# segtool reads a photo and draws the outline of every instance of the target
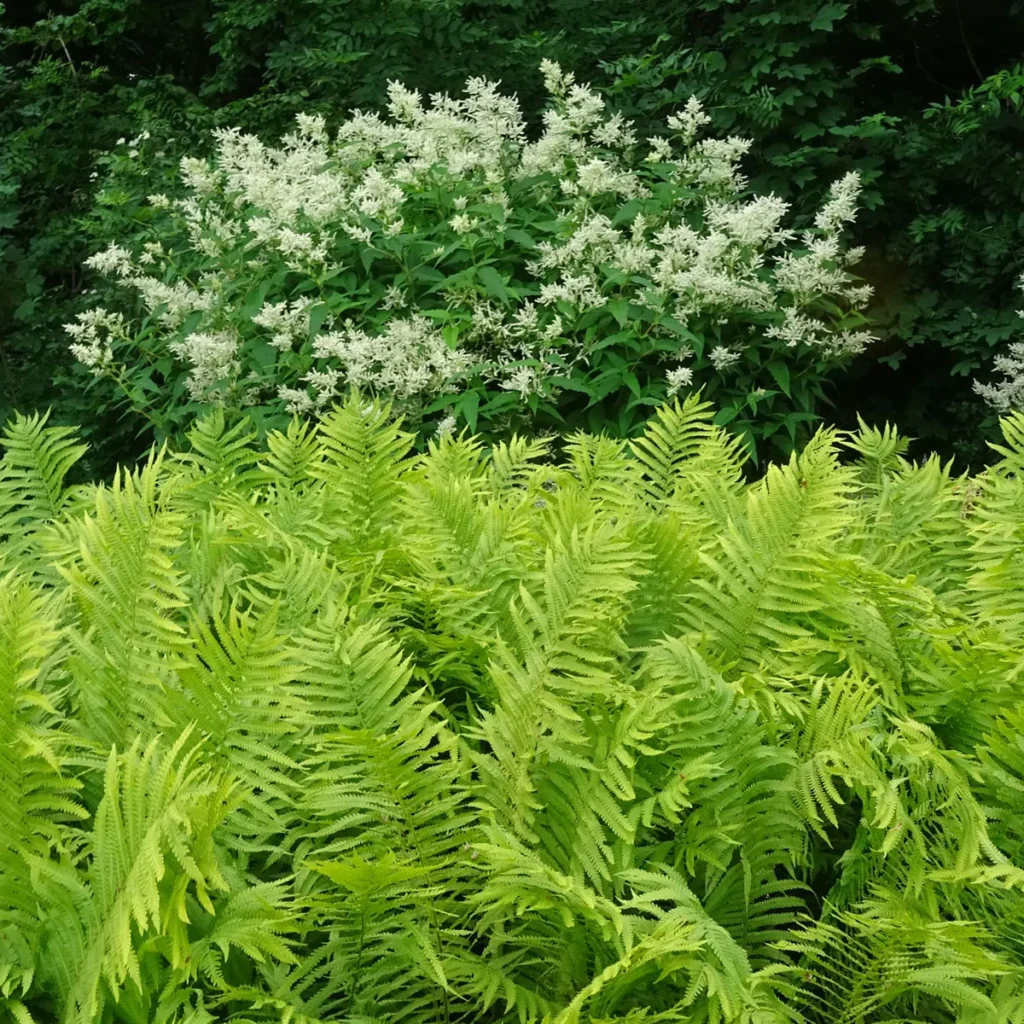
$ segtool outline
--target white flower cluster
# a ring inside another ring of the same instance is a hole
[[[1024,410],[1024,343],[1016,342],[1009,345],[1007,354],[994,357],[993,364],[995,370],[1005,375],[1004,379],[990,386],[975,380],[974,390],[999,412],[1004,414],[1013,410]]]
[[[130,283],[138,292],[148,312],[158,314],[159,319],[164,326],[173,329],[179,327],[190,314],[209,310],[214,306],[215,296],[212,291],[206,288],[194,288],[184,281],[177,281],[169,285],[155,276],[141,274],[130,277]]]
[[[1024,410],[1024,342],[1013,342],[1008,347],[1007,353],[994,357],[993,366],[996,371],[1004,375],[1003,379],[993,384],[986,384],[976,380],[973,385],[974,391],[982,397],[998,412],[1004,414],[1014,410]],[[1024,292],[1024,274],[1018,281],[1018,287]],[[1024,310],[1019,310],[1018,315],[1024,317]]]
[[[167,259],[167,254],[159,243],[148,243],[137,262],[129,250],[113,244],[86,260],[86,266],[103,274],[115,276],[138,292],[147,313],[158,313],[159,319],[166,327],[175,328],[192,313],[211,309],[215,300],[210,285],[216,283],[214,278],[204,282],[205,287],[196,288],[181,280],[168,284],[159,277],[144,272],[142,268]]]
[[[196,401],[209,400],[214,391],[233,384],[240,371],[240,365],[236,357],[240,338],[232,331],[226,330],[213,333],[192,333],[182,340],[170,344],[171,351],[189,365],[190,371],[187,380],[187,386],[191,398]]]
[[[391,82],[387,116],[356,111],[331,134],[323,118],[304,114],[276,148],[238,129],[217,130],[212,159],[185,158],[180,164],[185,197],[151,196],[149,202],[176,222],[185,249],[150,242],[138,256],[116,243],[89,259],[89,267],[134,290],[164,331],[164,349],[186,363],[190,395],[226,394],[225,381],[238,381],[241,402],[253,369],[245,345],[263,329],[282,354],[298,349],[319,362],[302,377],[283,359],[273,386],[292,410],[317,410],[349,382],[386,391],[398,399],[427,396],[457,384],[469,368],[524,396],[543,390],[546,374],[586,363],[592,348],[574,333],[578,318],[615,300],[640,309],[651,325],[670,317],[691,331],[752,316],[774,318],[749,344],[770,339],[839,356],[859,351],[871,338],[866,332],[837,330],[816,315],[820,299],[859,308],[867,302],[870,290],[852,285],[849,270],[861,251],[843,250],[841,234],[855,216],[860,180],[852,173],[835,183],[812,228],[798,236],[783,225],[790,207],[775,195],[747,198],[740,163],[750,147],[748,140],[700,138],[710,119],[695,97],[667,121],[668,132],[640,153],[631,123],[606,111],[603,99],[549,60],[540,67],[551,99],[539,137],[529,141],[520,104],[484,79],[470,79],[462,98],[429,97]],[[482,237],[489,252],[517,250],[516,286],[499,303],[484,297],[463,263],[444,265],[452,251],[472,251]],[[75,355],[92,368],[108,366],[114,354],[111,339],[127,341],[125,324],[101,310],[69,327]],[[359,320],[310,338],[310,311],[362,277],[372,275],[376,300],[367,303]],[[440,292],[461,324],[460,349],[452,349],[419,310],[436,309]],[[742,342],[712,348],[704,365],[723,373],[742,359]],[[256,316],[242,315],[243,298],[261,281],[265,298]],[[672,392],[693,384],[693,368],[676,368],[666,378]],[[660,351],[680,336],[664,329]],[[454,278],[449,286],[436,284],[439,272]],[[423,264],[435,275],[424,285]]]
[[[741,358],[741,354],[725,346],[718,345],[712,348],[709,354],[709,360],[715,369],[720,372],[734,365],[739,362]]]
[[[783,323],[768,328],[765,335],[785,342],[788,347],[793,348],[802,344],[818,348],[831,355],[860,354],[875,337],[867,330],[856,331],[846,330],[830,331],[818,320],[801,313],[798,308],[791,307],[783,310]]]
[[[113,274],[123,278],[130,276],[133,270],[132,255],[130,251],[112,243],[107,249],[97,253],[85,260],[86,266],[102,274]]]
[[[126,146],[128,149],[128,156],[132,159],[139,157],[139,147],[141,143],[150,139],[151,133],[147,130],[143,130],[140,134],[131,140],[127,140],[123,137],[119,138],[116,144],[119,146]]]
[[[97,375],[102,374],[104,368],[110,365],[113,359],[112,340],[126,338],[124,318],[122,314],[108,311],[101,308],[96,308],[77,315],[76,322],[63,325],[65,332],[73,339],[69,347],[75,358]]]
[[[501,387],[506,390],[518,392],[524,398],[532,394],[540,392],[540,380],[536,368],[529,366],[520,366],[514,368],[500,383]]]
[[[667,390],[668,396],[675,396],[682,388],[691,386],[693,382],[693,372],[691,368],[683,366],[670,369],[666,372]]]
[[[274,332],[269,344],[282,351],[291,350],[296,342],[305,338],[309,331],[309,312],[313,301],[307,298],[277,303],[265,303],[258,314],[252,318],[254,323]]]
[[[453,414],[449,413],[437,423],[435,430],[436,435],[439,439],[453,436],[458,422]]]
[[[424,316],[389,320],[381,334],[372,335],[349,324],[343,331],[322,334],[315,339],[313,351],[316,357],[340,365],[348,383],[404,399],[431,394],[449,382],[458,380],[471,364],[471,358],[464,351],[450,348],[441,334]],[[312,384],[318,395],[317,405],[322,406],[334,396],[341,374],[337,373],[329,380],[314,371],[303,379]]]

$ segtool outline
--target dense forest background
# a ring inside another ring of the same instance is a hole
[[[749,165],[754,189],[775,191],[806,211],[835,176],[856,168],[866,184],[856,238],[868,251],[857,271],[876,287],[872,315],[880,340],[829,383],[830,420],[848,427],[858,412],[868,420],[895,419],[920,447],[979,465],[996,418],[970,387],[1017,329],[1015,280],[1024,268],[1024,4],[1013,0],[871,0],[841,4],[816,0],[685,0],[672,4],[643,0],[348,0],[51,0],[8,6],[0,23],[0,415],[52,407],[57,422],[76,423],[107,462],[138,454],[150,440],[146,426],[114,406],[99,408],[69,356],[62,324],[83,308],[91,282],[81,262],[130,223],[150,216],[142,199],[174,176],[179,156],[208,147],[211,126],[234,125],[269,134],[286,130],[298,111],[324,113],[330,122],[354,107],[380,108],[389,79],[426,91],[458,90],[469,74],[496,78],[534,111],[542,94],[538,63],[548,56],[599,88],[642,132],[694,94],[704,101],[717,129],[755,139]],[[150,139],[131,162],[117,140]]]

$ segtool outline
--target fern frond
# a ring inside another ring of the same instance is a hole
[[[59,607],[13,575],[0,578],[0,714],[0,846],[18,855],[45,854],[48,847],[60,841],[60,823],[86,816],[74,797],[79,784],[66,770],[57,698],[52,679],[60,663]]]
[[[1005,474],[1019,474],[1024,468],[1024,412],[1015,410],[999,420],[1000,427],[1005,444],[990,444],[989,446],[1003,457],[1001,463],[996,467],[998,472]]]
[[[673,495],[679,482],[683,464],[701,454],[704,446],[716,433],[712,424],[713,410],[711,403],[703,401],[695,394],[686,398],[682,405],[677,400],[660,408],[656,416],[649,420],[644,434],[631,443],[632,453],[642,468],[647,499],[655,509],[662,507]]]
[[[9,569],[30,551],[34,539],[42,526],[59,518],[69,499],[64,483],[66,475],[88,448],[77,441],[76,431],[67,427],[47,427],[49,414],[27,416],[17,415],[5,428],[0,443],[4,453],[0,463],[0,539],[3,543],[3,556]]]
[[[810,565],[813,556],[836,538],[851,522],[845,503],[850,476],[837,465],[833,436],[820,431],[800,456],[794,456],[786,468],[770,467],[764,481],[748,493],[745,520],[731,524],[711,550],[700,554],[709,571],[707,577],[696,580],[689,620],[693,628],[710,633],[728,658],[755,666],[765,648],[777,646],[803,634],[811,626],[811,617],[825,607],[829,599],[827,584]]]
[[[144,750],[137,743],[123,756],[112,750],[107,762],[103,795],[88,842],[89,870],[84,879],[67,867],[36,862],[37,883],[53,903],[55,912],[45,921],[40,964],[42,975],[63,1008],[62,1019],[67,1024],[94,1022],[103,1004],[102,986],[117,994],[127,982],[142,987],[142,959],[148,954],[143,939],[164,931],[168,922],[184,911],[185,894],[190,887],[201,904],[212,910],[208,892],[225,886],[218,867],[190,833],[189,823],[205,813],[204,804],[220,813],[226,792],[183,751],[189,736],[186,732],[165,752],[154,739]],[[167,885],[168,870],[181,884]]]
[[[1024,473],[1005,474],[998,467],[979,478],[981,493],[976,500],[971,526],[970,577],[968,585],[978,612],[1011,636],[1019,636],[1024,628],[1024,517]]]
[[[255,468],[258,456],[253,446],[256,436],[245,420],[228,427],[223,411],[218,409],[197,422],[187,435],[189,448],[173,456],[175,461],[187,467],[191,472],[175,476],[177,493],[176,502],[180,508],[204,509],[225,492],[240,490],[246,493],[261,477]]]
[[[657,715],[662,726],[652,739],[659,752],[642,759],[637,770],[654,796],[645,801],[644,820],[656,825],[661,817],[675,828],[674,859],[694,881],[707,909],[745,948],[757,966],[772,958],[771,946],[780,932],[792,927],[805,911],[805,897],[795,875],[805,853],[805,827],[793,798],[793,754],[771,743],[755,709],[738,695],[695,649],[679,640],[661,642],[646,658],[645,673],[665,703]]]
[[[637,518],[632,525],[632,536],[637,547],[648,556],[645,562],[647,573],[639,578],[630,599],[629,616],[624,632],[624,640],[629,647],[644,648],[663,638],[677,636],[687,623],[686,608],[693,581],[700,569],[697,541],[673,510],[666,510],[660,515]]]
[[[566,467],[578,483],[580,497],[598,504],[612,514],[626,514],[632,507],[632,486],[636,477],[637,464],[635,459],[628,458],[626,443],[607,438],[595,438],[585,434],[578,434],[569,438],[565,447]]]
[[[982,933],[972,921],[933,921],[925,908],[890,891],[881,891],[851,911],[836,913],[827,926],[818,926],[824,940],[806,962],[805,975],[809,982],[797,993],[795,1004],[816,1019],[856,1024],[866,1020],[910,1021],[965,1020],[978,1013],[978,1019],[1001,1020],[988,993],[1010,966],[985,948]]]
[[[529,497],[487,498],[467,479],[447,478],[411,483],[402,533],[404,550],[415,553],[416,565],[392,591],[394,614],[403,623],[404,637],[423,669],[423,677],[440,692],[454,693],[458,688],[479,693],[490,644],[523,577],[536,559],[536,533],[531,529]]]
[[[269,483],[277,489],[304,489],[309,483],[312,469],[322,457],[319,438],[313,424],[295,417],[285,433],[273,432],[267,437],[267,457],[261,467]]]
[[[378,550],[395,527],[400,498],[398,481],[403,461],[411,447],[412,435],[403,432],[390,417],[388,409],[366,401],[354,392],[342,406],[336,408],[321,420],[318,433],[323,459],[309,468],[310,476],[324,483],[322,514],[325,520],[339,535],[338,547],[353,556]]]
[[[214,417],[197,427],[191,453],[163,455],[108,485],[51,490],[46,526],[0,537],[0,908],[0,1007],[18,1021],[284,1022],[677,1022],[681,1024],[1024,1024],[1024,771],[1022,699],[1019,427],[1011,417],[1003,462],[977,477],[955,479],[935,460],[913,466],[892,431],[860,432],[861,465],[840,464],[837,435],[824,431],[787,463],[746,484],[740,443],[713,425],[699,398],[667,409],[634,446],[578,434],[553,461],[546,442],[441,438],[419,456],[382,406],[353,397],[315,429],[298,424],[258,442]]]
[[[536,462],[547,454],[550,448],[550,440],[545,438],[524,438],[516,436],[509,441],[496,444],[488,453],[487,462],[488,483],[492,492],[499,493],[522,487],[526,479],[535,472]]]
[[[885,476],[906,465],[904,459],[912,439],[901,436],[891,424],[885,423],[881,429],[866,424],[862,418],[857,415],[859,430],[841,442],[844,446],[858,453],[860,457],[858,467],[860,479],[867,484],[878,486],[882,484]]]
[[[175,661],[174,652],[185,631],[174,617],[187,603],[180,572],[176,568],[172,557],[183,541],[184,515],[164,506],[158,487],[162,460],[155,458],[136,474],[118,473],[110,490],[97,489],[92,512],[74,527],[81,552],[77,561],[63,570],[79,612],[79,623],[68,635],[73,650],[70,665],[80,713],[96,741],[104,748],[137,734],[149,735],[168,721],[159,714],[160,696]]]
[[[194,618],[175,670],[175,683],[160,703],[164,714],[180,729],[191,728],[207,742],[204,763],[234,777],[242,786],[241,808],[226,826],[236,834],[236,841],[277,848],[287,847],[291,809],[300,791],[299,737],[309,724],[311,716],[294,681],[299,663],[287,637],[280,632],[274,608],[257,617],[234,606],[225,617],[206,622]]]
[[[217,900],[214,915],[197,904],[189,907],[190,917],[194,918],[199,934],[187,943],[188,953],[183,963],[174,964],[177,984],[205,979],[230,997],[232,987],[225,974],[225,965],[233,950],[244,955],[257,965],[287,965],[296,963],[291,936],[298,931],[295,908],[286,883],[281,881],[247,886],[239,877],[227,895]]]
[[[304,822],[300,874],[313,886],[313,913],[338,938],[323,955],[322,967],[297,971],[288,986],[305,1001],[308,986],[321,980],[325,987],[316,996],[316,1006],[347,1005],[347,1013],[378,1012],[393,1005],[415,1019],[432,1020],[449,995],[443,962],[465,946],[456,898],[466,885],[471,861],[463,848],[475,819],[467,804],[462,760],[455,739],[415,692],[406,692],[408,672],[391,644],[374,629],[355,627],[342,642],[328,621],[323,629],[308,633],[298,645],[305,660],[310,706],[318,715],[309,741],[308,774],[298,806]],[[328,877],[334,886],[313,885],[311,873]]]
[[[791,745],[798,759],[792,780],[796,799],[811,828],[828,843],[827,825],[838,827],[837,809],[850,795],[850,788],[857,785],[863,788],[886,786],[887,780],[871,756],[871,733],[865,734],[864,724],[875,711],[878,695],[854,677],[839,678],[815,682],[807,705],[807,713]]]
[[[903,465],[896,472],[883,474],[880,486],[861,500],[862,523],[856,528],[856,549],[880,568],[897,577],[913,575],[923,584],[940,593],[951,593],[965,585],[969,538],[964,528],[965,498],[971,486],[962,478],[951,478],[949,468],[933,457],[920,465]]]
[[[979,746],[978,755],[986,770],[979,788],[992,824],[993,836],[1016,864],[1024,866],[1024,712],[1018,707],[1006,711],[995,724],[991,732]]]

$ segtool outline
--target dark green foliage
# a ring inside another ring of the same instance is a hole
[[[619,77],[612,91],[628,110],[634,97],[644,96],[643,114],[666,114],[693,92],[705,98],[717,124],[759,140],[752,164],[754,186],[806,204],[838,170],[859,169],[868,185],[856,234],[869,250],[858,270],[876,289],[875,316],[882,340],[834,381],[832,418],[853,427],[857,410],[874,420],[893,418],[928,451],[936,449],[983,463],[985,437],[994,437],[995,419],[969,388],[972,376],[987,377],[992,356],[1019,328],[1014,282],[1024,268],[1024,69],[1024,4],[1002,0],[902,0],[898,2],[821,3],[817,0],[752,0],[741,4],[709,0],[688,5],[698,29],[678,44],[672,36],[647,55],[612,63],[608,69]]]
[[[681,4],[637,2],[406,0],[381,3],[265,0],[152,4],[134,0],[66,0],[11,6],[4,14],[0,101],[0,414],[54,405],[63,421],[82,422],[97,455],[139,452],[147,440],[70,373],[61,326],[81,305],[83,258],[140,216],[135,199],[104,188],[103,154],[149,125],[160,138],[173,138],[168,164],[183,150],[197,151],[211,123],[240,124],[273,137],[299,109],[332,113],[355,105],[380,106],[386,79],[397,77],[425,90],[458,88],[469,73],[500,77],[530,111],[538,108],[536,65],[546,55],[599,85],[602,65],[615,103],[642,123],[662,116],[693,91],[706,97],[718,123],[757,139],[755,186],[773,188],[810,208],[836,174],[856,166],[870,179],[869,256],[860,269],[878,288],[883,342],[835,380],[824,414],[852,426],[856,409],[873,419],[894,418],[924,444],[983,460],[982,436],[995,424],[969,386],[1015,326],[1013,281],[1022,268],[1021,55],[1024,51],[1024,12],[1018,0],[912,0],[824,3],[819,0],[688,0]]]

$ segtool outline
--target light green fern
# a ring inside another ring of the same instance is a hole
[[[1024,614],[1024,425],[1008,417],[999,463],[977,477],[959,477],[933,459],[915,465],[895,431],[821,432],[801,452],[748,483],[742,446],[717,427],[699,398],[665,407],[631,443],[577,434],[554,457],[546,440],[438,438],[420,455],[386,409],[355,394],[313,426],[296,423],[258,443],[249,427],[214,416],[196,426],[187,452],[160,451],[106,485],[63,486],[81,447],[70,432],[23,419],[8,428],[0,471],[0,1007],[16,1022],[410,1024],[653,1024],[1022,1024],[1024,1020],[1024,662],[1020,647]]]

